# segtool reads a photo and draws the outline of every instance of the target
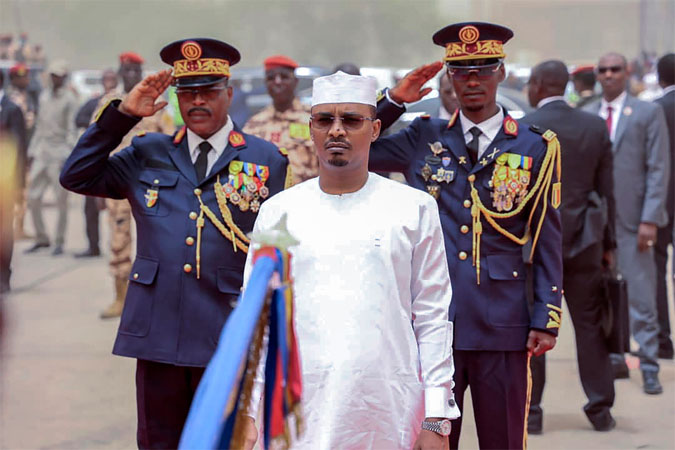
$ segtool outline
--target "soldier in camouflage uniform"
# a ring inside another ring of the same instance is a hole
[[[247,123],[243,131],[261,138],[274,144],[287,154],[293,176],[289,183],[296,184],[318,175],[318,162],[311,140],[309,130],[310,107],[301,103],[295,96],[295,90],[298,81],[293,71],[299,66],[294,60],[284,56],[271,56],[264,61],[266,82],[268,92],[272,99],[273,103],[252,117]]]
[[[126,199],[119,200],[108,198],[105,199],[111,233],[109,266],[115,285],[115,294],[113,302],[101,312],[101,319],[119,317],[122,312],[127,289],[129,275],[131,271],[132,263],[131,206]],[[119,74],[123,82],[124,94],[113,92],[105,95],[101,98],[97,112],[102,110],[112,99],[122,98],[137,84],[142,80],[142,70],[143,58],[132,52],[120,54],[120,63]],[[171,135],[174,131],[173,120],[166,111],[160,110],[153,116],[143,118],[123,139],[115,151],[111,155],[124,148],[129,146],[133,137],[150,132],[158,132]]]
[[[10,84],[6,92],[10,100],[20,108],[24,117],[26,128],[26,134],[27,144],[29,143],[34,129],[37,110],[37,105],[34,98],[30,94],[27,89],[30,81],[28,67],[22,63],[18,63],[11,67],[9,72]],[[28,187],[27,185],[22,189],[21,196],[22,200],[17,201],[15,213],[15,235],[16,239],[25,239],[30,237],[25,233],[24,228],[25,213],[27,208],[26,201],[26,191]]]

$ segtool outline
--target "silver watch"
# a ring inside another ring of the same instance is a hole
[[[439,421],[426,421],[426,420],[422,422],[422,429],[434,432],[442,436],[448,436],[451,431],[451,423],[449,419],[444,419]]]

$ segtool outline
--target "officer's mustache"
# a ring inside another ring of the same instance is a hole
[[[188,110],[188,115],[191,115],[196,112],[201,112],[206,114],[211,115],[211,111],[209,109],[201,107],[193,107]]]

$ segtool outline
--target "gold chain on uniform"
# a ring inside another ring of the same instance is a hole
[[[554,132],[549,130],[542,135],[547,142],[547,151],[535,184],[520,204],[512,212],[500,213],[489,210],[481,201],[477,190],[474,185],[475,177],[470,181],[473,204],[471,208],[472,220],[472,235],[473,241],[472,250],[473,264],[476,268],[477,284],[480,284],[480,247],[482,230],[481,214],[485,217],[489,224],[498,232],[519,245],[523,245],[528,242],[531,236],[530,229],[532,220],[537,206],[543,198],[542,210],[534,237],[528,261],[532,261],[535,249],[545,217],[548,204],[547,200],[551,187],[551,183],[555,168],[557,181],[554,185],[554,194],[559,195],[561,175],[561,161],[560,144]],[[515,216],[521,212],[529,201],[536,193],[536,198],[533,203],[528,219],[524,236],[519,238],[498,224],[496,220],[510,218]]]

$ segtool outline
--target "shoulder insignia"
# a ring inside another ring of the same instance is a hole
[[[288,151],[285,147],[282,147],[278,148],[279,153],[285,157],[289,156],[288,155]]]
[[[185,135],[187,130],[187,126],[183,126],[178,130],[174,136],[173,142],[176,146],[177,145],[181,142]]]
[[[423,120],[427,120],[431,118],[431,115],[429,114],[423,114],[419,117]]]
[[[242,146],[246,144],[244,137],[241,133],[234,130],[230,132],[229,137],[229,143],[234,147],[238,147]]]
[[[531,124],[529,128],[530,130],[538,134],[542,135],[544,132],[541,127],[538,126],[534,124]]]
[[[104,103],[102,107],[100,107],[96,114],[95,114],[93,122],[97,122],[100,117],[105,109],[114,101],[116,100],[120,100],[121,102],[121,99],[117,97],[113,97]]]
[[[549,129],[543,133],[542,134],[543,139],[548,142],[549,142],[553,141],[556,137],[557,136],[556,133]]]
[[[146,131],[142,130],[144,131],[139,131],[136,135],[136,137],[142,137],[146,135]]]
[[[384,90],[380,89],[382,90],[378,90],[376,94],[376,102],[378,102],[382,100],[385,96],[385,94]]]
[[[504,120],[503,125],[504,130],[505,134],[512,136],[517,136],[518,134],[518,123],[512,117],[507,115]]]
[[[456,109],[454,113],[452,115],[448,123],[448,124],[447,128],[451,128],[456,122],[459,115],[459,109]]]

